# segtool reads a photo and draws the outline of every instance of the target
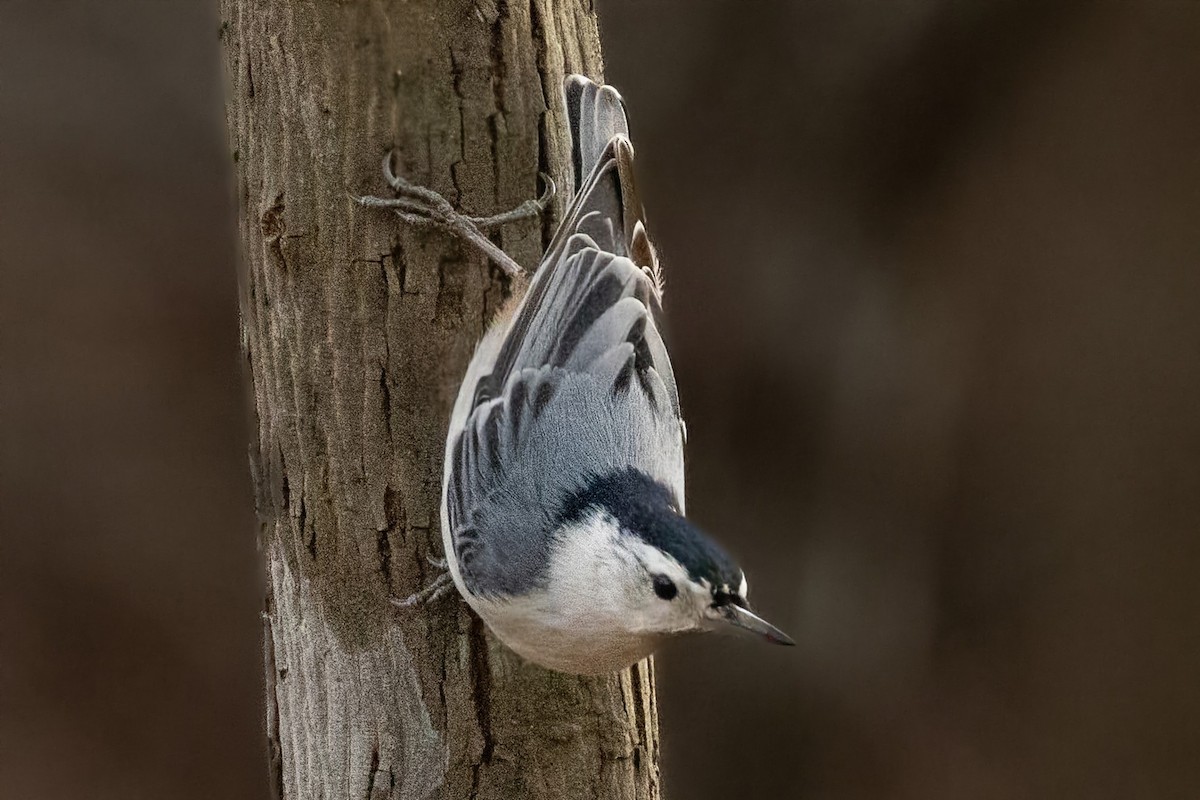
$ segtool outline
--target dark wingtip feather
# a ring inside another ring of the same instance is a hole
[[[569,130],[571,134],[573,187],[572,194],[580,190],[585,174],[583,170],[579,131],[581,122],[581,108],[584,89],[591,82],[585,77],[578,74],[571,74],[565,79],[563,88],[565,105]]]

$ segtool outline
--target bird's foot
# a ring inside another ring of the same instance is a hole
[[[506,224],[536,217],[544,211],[555,191],[555,184],[546,173],[538,173],[546,188],[541,197],[526,201],[515,208],[493,216],[479,217],[461,214],[440,194],[430,189],[412,183],[395,173],[393,166],[393,153],[389,152],[383,162],[383,172],[386,181],[396,194],[395,198],[384,198],[369,196],[352,196],[355,201],[364,207],[389,209],[407,223],[422,226],[434,226],[447,230],[477,247],[511,277],[524,276],[525,270],[482,232]]]
[[[439,575],[428,585],[421,590],[403,599],[392,597],[388,601],[397,607],[406,608],[433,603],[449,595],[455,588],[446,558],[436,558],[427,555],[426,559],[430,565],[441,571]]]
[[[454,591],[455,587],[449,571],[440,575],[432,582],[422,590],[402,599],[394,597],[389,598],[389,602],[398,607],[409,608],[420,605],[425,605],[433,603],[447,596]]]

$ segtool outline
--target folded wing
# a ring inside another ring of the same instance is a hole
[[[477,594],[515,595],[534,589],[544,576],[545,556],[560,503],[592,476],[633,466],[665,484],[683,504],[682,426],[674,374],[659,329],[661,294],[657,258],[646,235],[642,209],[633,187],[633,154],[622,100],[612,89],[572,75],[564,90],[573,143],[576,192],[565,218],[508,329],[491,372],[479,379],[468,419],[449,455],[456,460],[447,485],[447,512],[461,572]]]

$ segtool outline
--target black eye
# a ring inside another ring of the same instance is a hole
[[[653,582],[654,590],[657,596],[665,600],[670,600],[677,596],[677,588],[674,582],[666,576],[661,574],[653,576]]]

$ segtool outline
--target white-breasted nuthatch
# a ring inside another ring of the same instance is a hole
[[[453,409],[445,452],[441,520],[448,572],[462,596],[504,643],[532,662],[569,673],[603,673],[626,667],[650,654],[663,639],[676,634],[735,626],[781,644],[793,644],[786,635],[748,610],[746,576],[723,549],[684,517],[684,428],[673,370],[658,327],[662,295],[658,259],[646,233],[642,208],[632,181],[633,154],[623,102],[617,91],[575,74],[565,81],[564,94],[571,131],[575,190],[570,206],[525,294],[497,316],[474,353]],[[476,243],[511,274],[521,269],[477,229],[490,221],[458,215],[443,198],[391,174],[390,156],[384,167],[397,199],[361,198],[368,205],[391,208],[406,220],[440,223]],[[407,602],[425,601],[450,589],[446,575]]]

